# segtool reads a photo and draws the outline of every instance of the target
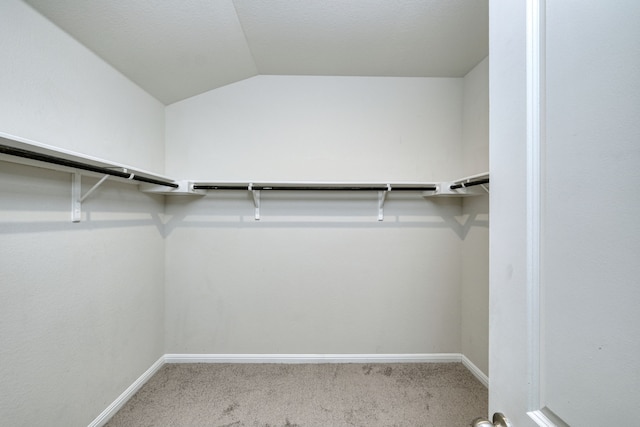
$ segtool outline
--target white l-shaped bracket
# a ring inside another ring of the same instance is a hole
[[[383,221],[384,219],[384,205],[387,193],[392,190],[391,185],[387,183],[387,190],[385,191],[378,191],[378,221]]]
[[[109,175],[105,175],[93,186],[83,195],[81,193],[81,174],[78,172],[74,172],[72,182],[72,195],[71,199],[72,205],[71,212],[72,218],[72,222],[76,222],[76,223],[81,221],[81,208],[82,202],[98,188],[102,184],[109,178]]]
[[[253,183],[249,183],[248,190],[253,192],[252,193],[254,202],[255,210],[255,220],[260,220],[260,190],[253,190]]]

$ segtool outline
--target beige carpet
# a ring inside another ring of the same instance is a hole
[[[443,427],[469,426],[474,418],[487,415],[487,390],[461,363],[413,363],[409,364],[168,364],[161,368],[105,426],[112,427],[162,426],[171,427],[229,427],[233,426],[278,427],[330,427],[351,426],[374,427],[380,426]]]

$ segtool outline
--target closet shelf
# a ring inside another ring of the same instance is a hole
[[[489,193],[489,172],[487,172],[469,176],[453,181],[440,183],[437,191],[432,195],[438,197],[463,197],[483,195]]]
[[[364,191],[381,192],[418,192],[424,197],[460,197],[481,195],[488,193],[489,173],[487,172],[448,182],[353,182],[307,181],[190,181],[187,187],[188,191],[196,192],[217,191],[343,191],[360,192]]]
[[[180,184],[169,178],[140,169],[98,158],[50,146],[11,135],[0,133],[0,160],[69,173],[72,175],[71,186],[71,218],[73,222],[80,222],[82,215],[81,209],[83,201],[108,179],[114,179],[121,182],[159,186],[176,191],[181,189]],[[83,195],[81,181],[82,175],[100,178],[98,182],[94,185]]]
[[[146,183],[163,186],[170,188],[178,188],[179,186],[173,179],[130,166],[62,149],[6,134],[0,132],[0,159],[9,162],[25,164],[42,168],[67,172],[78,172],[88,176],[102,176],[107,175],[123,182]]]
[[[485,173],[467,177],[451,182],[349,182],[296,182],[292,181],[256,182],[190,182],[187,187],[191,191],[250,191],[253,197],[256,221],[260,219],[261,191],[332,191],[355,192],[377,192],[378,202],[378,220],[382,221],[384,217],[384,205],[387,194],[397,192],[418,192],[424,197],[459,197],[479,195],[488,192],[489,173]]]
[[[266,191],[306,191],[377,192],[378,204],[378,220],[383,220],[383,211],[386,197],[389,193],[404,192],[418,193],[423,197],[455,197],[476,196],[488,193],[489,172],[478,174],[448,182],[337,182],[305,181],[217,181],[213,182],[201,181],[176,180],[140,169],[98,158],[54,147],[6,134],[0,132],[0,160],[71,173],[73,177],[72,182],[72,221],[79,222],[81,218],[81,203],[109,177],[118,181],[138,184],[139,191],[170,196],[179,195],[202,196],[209,191],[248,191],[252,193],[255,209],[255,218],[260,219],[261,192]],[[100,177],[99,181],[82,196],[81,192],[81,175]]]
[[[252,182],[247,181],[243,182],[193,182],[193,190],[241,190],[256,191],[260,190],[273,191],[403,191],[426,192],[433,192],[437,190],[437,183],[412,182],[331,182],[305,181],[276,181],[262,182],[254,181]]]

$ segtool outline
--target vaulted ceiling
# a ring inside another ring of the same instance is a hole
[[[448,77],[462,77],[488,54],[488,0],[54,0],[24,0],[34,8],[163,103],[168,104],[256,75],[323,75],[346,76]]]

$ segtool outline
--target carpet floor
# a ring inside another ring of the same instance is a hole
[[[487,415],[487,389],[460,363],[421,363],[393,364],[166,364],[144,385],[106,425],[106,427],[242,427],[334,427],[347,426],[370,427],[386,426],[405,427],[447,427],[470,426],[473,419]]]

